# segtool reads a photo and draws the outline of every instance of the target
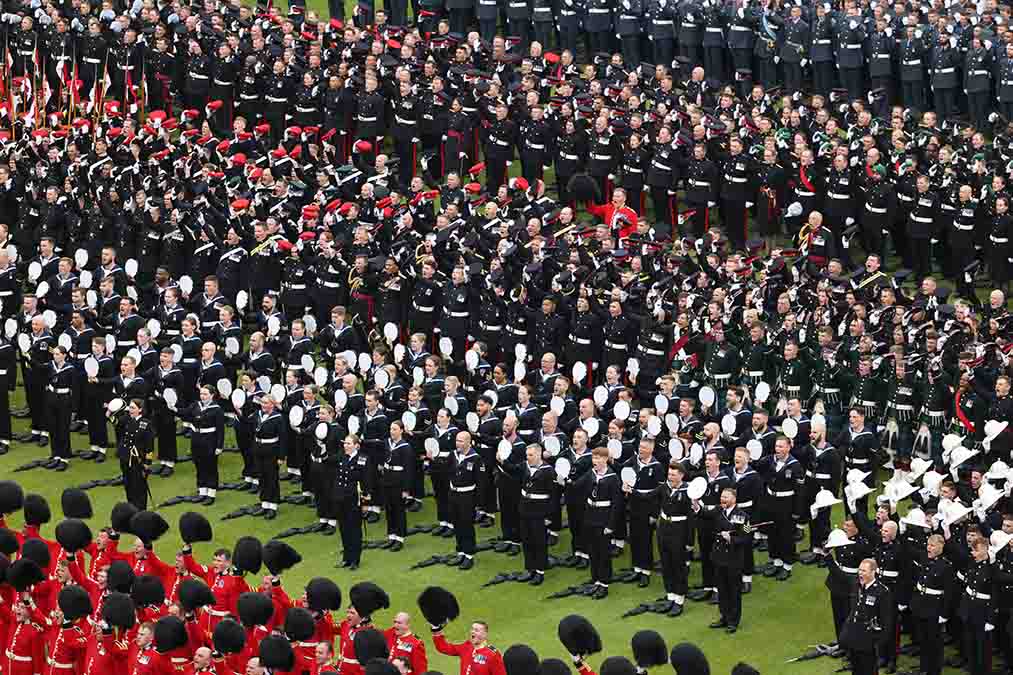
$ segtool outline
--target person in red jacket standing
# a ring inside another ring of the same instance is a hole
[[[616,188],[613,192],[611,203],[602,205],[588,204],[587,208],[588,212],[602,219],[613,235],[618,234],[621,247],[623,240],[636,232],[638,219],[636,212],[626,204],[626,191],[621,188]]]
[[[450,643],[443,635],[442,630],[438,630],[433,633],[433,639],[434,645],[439,652],[446,655],[459,657],[460,661],[460,675],[507,675],[502,655],[497,649],[488,644],[488,624],[483,621],[477,621],[472,624],[468,640],[460,643]]]
[[[357,661],[354,642],[356,633],[374,628],[370,617],[375,611],[389,607],[389,597],[385,591],[372,582],[360,582],[349,590],[350,603],[346,613],[346,617],[339,626],[340,643],[338,673],[342,675],[364,675],[364,666]]]
[[[126,559],[131,565],[136,576],[149,575],[156,576],[162,580],[163,586],[170,587],[175,574],[174,568],[159,559],[153,550],[153,546],[151,542],[146,543],[138,537],[134,544],[132,553],[127,555]]]
[[[88,637],[76,622],[81,616],[66,616],[59,610],[54,610],[51,632],[47,640],[50,655],[48,661],[47,675],[83,675],[84,667],[84,657],[87,651],[89,641]]]
[[[36,622],[36,618],[41,619],[41,616],[33,617],[32,607],[19,599],[13,606],[13,617],[14,621],[11,625],[9,635],[4,636],[7,647],[3,659],[5,675],[36,675],[41,672],[45,661],[43,654],[44,632],[41,623]]]
[[[183,549],[183,562],[190,573],[206,582],[216,599],[214,606],[206,608],[201,617],[201,628],[210,635],[221,620],[230,614],[235,615],[239,596],[251,590],[241,572],[233,567],[230,552],[224,548],[215,550],[211,567],[198,564],[193,558],[190,546],[186,545]]]
[[[218,675],[212,659],[212,650],[206,647],[201,647],[195,650],[192,660],[183,670],[184,675]]]
[[[385,635],[389,649],[391,662],[400,657],[408,667],[408,672],[412,675],[420,675],[428,670],[428,659],[423,641],[411,631],[410,616],[407,612],[400,612],[395,616],[393,626],[385,631]]]

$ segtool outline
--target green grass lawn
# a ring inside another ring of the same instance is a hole
[[[305,559],[284,577],[285,587],[295,596],[309,578],[322,575],[332,577],[346,594],[352,583],[373,579],[389,592],[393,607],[373,617],[382,628],[388,626],[396,610],[412,611],[418,633],[428,641],[432,667],[450,675],[457,672],[457,663],[436,653],[428,640],[429,630],[416,607],[416,597],[426,586],[436,584],[452,589],[460,601],[462,616],[446,630],[452,640],[464,639],[470,620],[481,619],[490,623],[493,644],[502,650],[519,641],[532,645],[541,657],[567,657],[556,637],[557,621],[569,613],[585,614],[601,632],[606,651],[590,660],[596,668],[606,654],[629,654],[630,637],[641,628],[657,629],[671,646],[683,640],[699,644],[710,657],[713,673],[726,673],[742,659],[766,674],[785,673],[812,675],[833,672],[841,663],[827,658],[788,666],[783,661],[804,652],[809,645],[834,639],[829,598],[824,586],[824,570],[796,565],[793,578],[786,583],[757,578],[752,594],[744,597],[744,617],[739,633],[732,637],[706,627],[717,616],[715,606],[687,602],[687,611],[678,620],[649,614],[621,620],[624,611],[663,594],[660,577],[655,577],[650,588],[642,590],[632,585],[613,584],[605,601],[583,599],[545,600],[547,595],[586,578],[575,569],[550,570],[541,588],[509,583],[482,589],[482,584],[501,571],[520,570],[523,559],[487,552],[477,555],[475,568],[468,572],[442,566],[410,571],[411,564],[433,554],[450,552],[454,542],[421,534],[410,537],[403,552],[364,551],[362,567],[353,573],[333,568],[341,538],[309,535],[287,539]],[[39,470],[11,474],[12,469],[27,461],[48,454],[47,449],[15,442],[9,454],[0,458],[0,475],[18,480],[28,492],[38,492],[48,498],[55,518],[43,531],[50,538],[61,516],[59,503],[63,488],[96,478],[111,477],[119,470],[114,458],[101,465],[75,460],[64,474]],[[196,546],[197,559],[207,561],[213,548],[222,545],[231,547],[238,537],[251,534],[265,542],[285,528],[316,521],[311,508],[282,505],[279,518],[272,523],[250,517],[221,522],[221,515],[253,500],[251,495],[220,491],[216,505],[205,510],[215,529],[215,543]],[[151,478],[151,486],[156,502],[195,490],[193,464],[182,463],[170,479]],[[194,507],[182,505],[162,510],[172,529],[155,547],[162,560],[170,561],[182,545],[175,530],[179,515]],[[106,524],[110,508],[123,498],[122,487],[90,490],[96,516],[91,523],[93,531]],[[224,453],[220,458],[222,481],[236,479],[242,464],[238,453]],[[409,515],[409,525],[434,522],[433,501],[426,498],[424,511]],[[368,527],[369,538],[382,538],[386,529],[383,522]],[[568,533],[553,551],[568,555]],[[87,448],[87,437],[74,434],[74,448]],[[480,541],[499,532],[494,528],[478,530]],[[699,564],[693,564],[691,583],[699,578]],[[21,527],[20,513],[10,520],[11,527]],[[628,555],[616,561],[617,568],[629,565]],[[25,421],[17,419],[15,433],[25,430]],[[180,438],[180,453],[187,453],[188,441]],[[126,537],[120,548],[132,546],[132,538]],[[766,554],[757,553],[758,564],[766,561]],[[20,387],[16,397],[18,405],[23,399]]]

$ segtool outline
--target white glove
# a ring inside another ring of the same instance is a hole
[[[774,63],[777,64],[780,62],[780,57],[777,55],[775,55],[773,59]]]
[[[849,23],[849,29],[854,30],[858,28],[858,23],[856,20],[852,19]]]
[[[888,37],[892,37],[893,31],[892,27],[887,27],[884,32],[887,36]]]
[[[986,622],[984,629],[986,633],[987,632],[994,630],[994,625]]]
[[[737,12],[737,14],[740,19],[744,19],[745,15],[745,13],[744,8],[740,7]]]
[[[915,31],[914,35],[916,39],[921,39],[923,34],[921,30],[920,29]]]
[[[631,5],[629,1],[630,0],[623,0],[622,5],[624,9],[629,10],[631,9]]]
[[[752,208],[754,204],[754,202],[748,201],[745,203],[746,208]]]
[[[991,41],[987,39],[984,43],[986,50],[991,50],[993,45]]]
[[[940,616],[939,619],[938,623],[940,624],[944,624],[947,623],[948,619],[945,617]]]
[[[949,41],[951,46],[951,48],[956,48],[958,43],[958,42],[957,38],[953,37],[951,37]]]
[[[950,25],[946,26],[946,29],[947,33],[952,34],[954,33],[954,27],[951,23]]]
[[[686,16],[686,20],[690,22],[694,22],[695,20],[693,13],[689,12]]]
[[[804,68],[807,66],[808,62],[808,60],[803,58],[800,62],[800,67]]]

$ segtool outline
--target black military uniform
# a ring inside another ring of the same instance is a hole
[[[726,509],[719,506],[711,510],[701,509],[697,512],[699,517],[711,521],[714,534],[714,541],[711,555],[715,568],[715,574],[720,612],[720,619],[712,624],[712,627],[725,627],[728,632],[734,633],[741,620],[741,595],[742,587],[741,576],[745,561],[745,552],[752,540],[748,514],[736,507]]]
[[[351,454],[344,453],[337,461],[333,486],[334,509],[338,516],[338,524],[341,535],[343,552],[341,567],[347,567],[354,570],[360,564],[362,545],[362,509],[360,501],[360,487],[365,480],[368,460],[364,454],[357,452]],[[327,443],[330,447],[334,442],[331,437],[337,425],[330,425]]]
[[[450,460],[451,465],[450,478],[450,518],[454,531],[458,556],[456,563],[463,569],[470,569],[473,565],[473,559],[476,547],[474,522],[477,505],[481,503],[483,484],[487,482],[484,477],[486,470],[485,464],[473,448],[469,447],[468,454],[462,455],[456,451],[452,453]]]
[[[140,510],[147,509],[149,493],[147,477],[147,454],[152,450],[153,430],[148,421],[141,417],[134,418],[128,412],[122,412],[116,422],[117,436],[117,450],[127,501]]]
[[[889,606],[893,601],[887,588],[880,581],[874,581],[867,586],[859,582],[852,609],[842,629],[839,644],[849,653],[853,674],[858,675],[873,675],[878,672],[878,661],[877,650],[883,629],[887,625]]]

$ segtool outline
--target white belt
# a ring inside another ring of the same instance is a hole
[[[661,519],[670,522],[682,522],[688,520],[688,516],[683,515],[681,516],[670,516],[662,512],[660,515]]]
[[[212,328],[219,322],[215,321],[203,321],[202,324],[201,324],[203,328]]]
[[[201,80],[206,80],[210,78],[207,75],[194,73],[189,75],[190,77]],[[288,100],[286,99],[281,99],[284,100]]]
[[[987,76],[990,74],[988,70],[976,70],[971,72],[972,75],[977,76]]]
[[[570,339],[577,344],[586,345],[590,345],[591,341],[590,339],[574,337],[571,334]]]
[[[916,60],[906,61],[903,61],[903,65],[911,66],[920,65],[922,63],[920,59]]]
[[[813,478],[820,480],[828,480],[832,478],[831,474],[825,473],[815,473],[807,470],[806,475]]]
[[[567,160],[571,161],[575,161],[579,160],[579,156],[570,154],[561,153],[560,157]]]
[[[17,655],[11,652],[11,650],[6,650],[5,655],[10,659],[14,661],[21,662],[31,662],[33,661],[32,657],[27,656],[23,656]]]
[[[738,508],[750,508],[753,506],[753,502],[754,501],[751,500],[737,503]]]
[[[370,117],[360,117],[362,116],[358,117],[358,121],[361,122],[369,123],[376,122],[377,118],[377,117],[374,116]]]
[[[316,107],[310,106],[311,107],[296,106],[296,111],[302,113],[311,113],[317,110]]]
[[[919,583],[917,586],[917,590],[922,593],[928,595],[936,596],[940,596],[944,595],[944,590],[927,587]]]
[[[850,199],[850,195],[835,193],[831,192],[829,195],[831,199],[840,200],[845,200]]]
[[[734,31],[747,32],[753,32],[752,28],[747,26],[733,25],[730,29]]]
[[[544,150],[545,148],[546,147],[542,144],[538,144],[530,143],[528,145],[529,148],[537,150]]]
[[[748,370],[747,375],[751,377],[763,377],[765,374],[765,372],[761,370],[757,370],[759,371],[749,371]]]
[[[288,99],[283,97],[266,96],[266,100],[270,102],[279,103],[286,103]]]
[[[0,291],[0,297],[6,297],[10,296],[14,294],[14,290],[6,290],[4,291]]]
[[[305,290],[307,286],[304,284],[291,284],[287,286],[287,290]]]
[[[945,411],[938,411],[930,410],[926,411],[926,415],[933,418],[940,418],[945,417],[946,413]]]
[[[629,347],[625,344],[612,342],[605,340],[605,346],[611,349],[625,350]]]
[[[898,199],[905,201],[913,201],[913,197],[899,193],[897,195]]]
[[[680,26],[691,29],[695,29],[698,27],[695,23],[682,22]]]
[[[92,58],[85,58],[84,60],[86,64],[87,63],[96,65],[100,63],[102,59]]]
[[[406,467],[396,465],[384,464],[383,466],[384,470],[397,471],[404,471]]]
[[[691,179],[690,184],[695,187],[708,187],[712,184],[708,181],[702,181]]]
[[[917,216],[916,216],[912,214],[911,218],[915,221],[917,222],[926,223],[931,223],[934,221],[930,218],[925,218]]]
[[[733,177],[726,174],[725,177],[728,181],[735,183],[746,183],[748,179],[743,177]]]
[[[956,72],[954,67],[947,67],[949,68],[944,68],[936,70],[935,73],[938,74],[947,74]]]
[[[217,85],[224,87],[228,87],[233,85],[233,82],[227,82],[216,79],[212,81]]]
[[[47,390],[53,393],[60,394],[69,394],[72,390],[69,388],[55,388],[51,386],[47,386]]]
[[[1008,243],[1009,239],[1005,237],[998,237],[990,236],[990,240],[994,243]]]
[[[415,125],[417,121],[413,120],[409,120],[396,115],[395,114],[395,119],[397,123],[405,125]]]
[[[493,139],[492,139],[494,143],[501,146],[507,147],[511,144],[508,141],[499,139],[494,137]]]
[[[591,154],[591,158],[600,161],[609,161],[612,159],[611,155],[606,155],[594,153]]]
[[[484,330],[495,332],[501,331],[503,326],[499,325],[492,325],[480,324],[480,327]]]
[[[435,308],[434,306],[425,307],[421,306],[415,305],[415,309],[418,311],[425,312],[433,312]]]
[[[789,497],[794,495],[795,493],[793,490],[789,491],[783,491],[779,492],[775,491],[772,491],[768,489],[768,493],[772,496],[777,497]]]
[[[259,443],[264,444],[273,444],[279,441],[279,437],[272,437],[268,438],[260,438],[256,439]]]
[[[470,316],[470,312],[449,312],[449,316],[453,318],[467,318]]]
[[[853,458],[849,461],[853,465],[864,465],[869,463],[871,461],[867,458]]]
[[[342,655],[340,660],[344,663],[354,664],[358,664],[359,662],[355,659],[346,657]]]
[[[882,208],[874,207],[870,205],[865,206],[869,212],[880,214],[886,214],[888,210],[887,208]]]
[[[880,570],[881,575],[890,578],[895,578],[899,577],[899,572],[896,570]]]
[[[708,27],[704,30],[706,30],[706,32],[711,32],[722,33],[722,29],[719,27]]]
[[[959,230],[964,231],[969,231],[973,230],[974,226],[972,225],[961,225],[957,223],[954,223],[954,227]]]
[[[206,611],[210,615],[218,617],[224,617],[229,615],[229,611],[224,611],[207,608]]]
[[[470,492],[476,490],[476,485],[461,487],[451,485],[451,490],[455,492]]]
[[[4,376],[8,374],[8,370],[4,369],[3,369],[1,370],[0,371],[0,376]]]
[[[171,662],[174,663],[185,663],[191,660],[185,657],[171,657]]]
[[[593,8],[589,10],[589,13],[594,14],[605,14],[610,13],[611,10],[607,8]]]
[[[198,428],[194,430],[197,433],[214,433],[218,430],[217,429],[216,427],[212,427],[208,428]]]
[[[888,407],[892,407],[899,411],[913,411],[913,406],[909,404],[892,404]]]
[[[815,193],[806,191],[801,191],[797,190],[796,193],[797,195],[807,197],[812,197],[816,196]]]
[[[535,500],[546,500],[550,498],[550,494],[534,493],[530,493],[526,491],[522,490],[520,495],[524,498]]]
[[[848,49],[859,49],[863,46],[860,44],[848,44],[844,46]]]
[[[843,566],[839,566],[839,569],[843,572],[850,574],[858,574],[859,571],[858,568],[847,567]]]
[[[829,39],[821,39],[814,41],[814,44],[831,44],[832,41]]]
[[[671,25],[673,24],[673,20],[669,19],[654,19],[653,22],[656,25]]]
[[[821,388],[823,393],[830,394],[835,394],[840,393],[840,389],[838,388]]]
[[[198,359],[196,358],[185,358],[181,360],[184,363],[196,363]]]
[[[669,166],[659,163],[655,161],[656,162],[652,162],[652,166],[653,166],[665,171],[671,171],[671,168]]]
[[[968,587],[966,590],[967,595],[973,599],[984,600],[991,600],[991,595],[989,594],[977,592]]]
[[[642,348],[642,351],[647,354],[655,356],[663,356],[665,355],[664,351],[660,350],[652,349]]]
[[[606,507],[610,507],[612,504],[611,500],[597,501],[590,499],[587,500],[587,505],[593,507],[599,507],[603,508]]]
[[[340,284],[339,282],[327,281],[323,281],[319,283],[324,287],[333,288],[337,288],[341,285]]]
[[[51,659],[48,659],[48,663],[54,668],[61,669],[65,669],[69,670],[74,668],[76,664],[70,663],[64,663],[56,662]]]

